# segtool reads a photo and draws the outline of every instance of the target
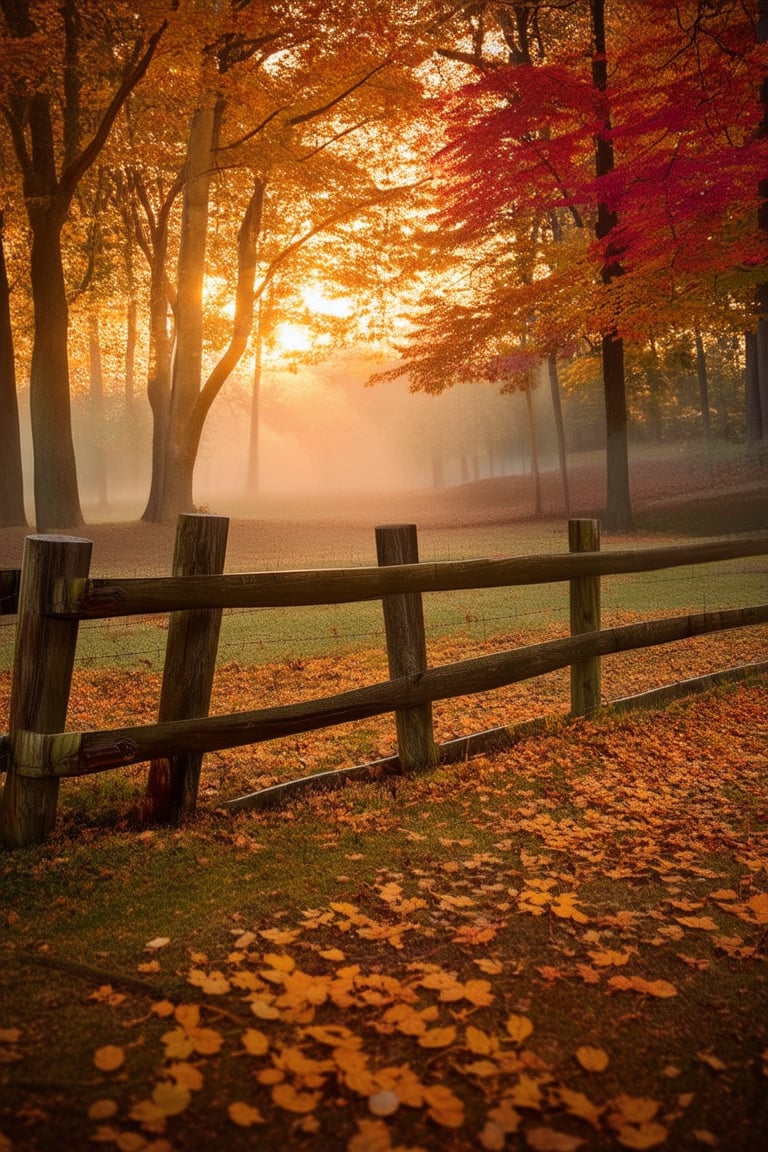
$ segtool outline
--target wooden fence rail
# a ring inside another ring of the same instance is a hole
[[[732,628],[768,623],[768,604],[675,617],[604,630],[600,628],[599,579],[601,575],[655,570],[768,554],[768,534],[690,545],[600,553],[597,521],[570,521],[570,554],[419,564],[415,525],[377,528],[378,568],[222,575],[228,521],[220,517],[181,517],[171,578],[89,580],[90,542],[61,537],[28,537],[25,550],[13,673],[9,737],[0,738],[8,753],[8,776],[0,804],[0,840],[12,847],[43,840],[53,825],[59,780],[149,761],[153,819],[171,821],[194,811],[203,754],[392,712],[396,715],[399,759],[403,770],[423,769],[437,762],[431,711],[432,702],[497,688],[571,665],[572,714],[584,714],[600,706],[600,658],[607,654],[647,647]],[[337,603],[382,599],[391,680],[321,699],[221,716],[207,717],[221,609]],[[88,732],[63,731],[79,619],[171,611],[164,683],[158,724]],[[569,580],[572,636],[428,669],[420,593]]]

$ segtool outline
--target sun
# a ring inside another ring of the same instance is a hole
[[[282,352],[302,352],[309,351],[313,345],[309,329],[302,325],[287,321],[277,324],[275,331],[275,342]]]

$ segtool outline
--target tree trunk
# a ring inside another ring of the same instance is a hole
[[[81,526],[83,521],[79,498],[75,456],[71,428],[70,386],[67,343],[68,315],[61,246],[63,215],[47,205],[37,206],[29,205],[29,218],[32,231],[31,252],[31,283],[34,306],[34,338],[30,378],[30,409],[34,456],[34,490],[37,532],[47,532],[56,528]]]
[[[570,494],[563,417],[556,354],[550,354],[547,360],[551,397],[557,440],[559,467],[563,491],[564,512],[566,517],[570,517]]]
[[[249,433],[249,443],[248,466],[246,488],[248,493],[253,496],[257,496],[259,489],[259,451],[260,429],[260,408],[262,373],[263,342],[262,321],[262,303],[260,299],[258,309],[255,336],[254,363],[252,386]]]
[[[607,499],[605,526],[612,531],[631,531],[633,526],[629,479],[628,442],[628,428],[623,341],[614,331],[602,336],[602,356],[606,427],[606,473]],[[608,84],[605,19],[605,0],[591,0],[593,38],[592,77],[595,88],[602,94],[606,93]],[[599,178],[614,170],[614,154],[611,139],[611,122],[606,98],[601,130],[596,140],[596,174]],[[606,240],[617,224],[617,215],[601,201],[598,205],[596,231],[597,240]],[[609,243],[606,249],[601,279],[606,286],[623,272],[617,252]]]
[[[90,315],[89,324],[90,424],[89,433],[93,458],[94,473],[97,492],[97,506],[101,509],[107,508],[108,500],[104,442],[105,431],[104,412],[104,394],[103,371],[98,316]]]
[[[542,513],[542,506],[541,483],[533,402],[532,389],[529,383],[525,386],[525,398],[529,429],[529,436],[531,452],[531,468],[534,479],[535,499],[535,506],[534,515],[538,518]]]
[[[705,442],[708,446],[711,441],[711,416],[709,400],[709,389],[706,359],[702,336],[698,326],[695,331],[696,365],[699,390],[703,432]]]
[[[172,373],[168,431],[159,519],[173,522],[179,513],[193,511],[193,475],[196,451],[189,451],[187,424],[200,392],[202,368],[203,333],[203,287],[209,206],[209,193],[218,120],[218,103],[215,94],[210,92],[192,119],[188,143],[177,279],[176,320],[176,344]]]
[[[762,409],[759,381],[757,355],[757,335],[753,332],[746,332],[745,337],[745,369],[746,377],[745,388],[746,410],[745,417],[748,444],[759,444],[763,437],[762,430],[763,426]]]
[[[26,526],[20,432],[16,384],[13,336],[10,309],[10,292],[3,246],[3,216],[0,210],[0,527]]]
[[[759,411],[759,421],[755,421],[753,429],[759,439],[768,439],[768,280],[758,285],[757,296],[758,329],[753,348],[754,353],[753,372],[754,377],[753,414]],[[768,233],[768,176],[758,182],[758,224],[763,233]],[[757,7],[758,16],[756,38],[758,45],[764,45],[768,40],[768,0],[758,0]],[[768,136],[768,75],[763,76],[759,96],[763,114],[758,130],[760,136]]]

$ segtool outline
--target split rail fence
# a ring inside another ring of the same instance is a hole
[[[228,526],[225,516],[189,515],[179,517],[172,576],[152,578],[89,578],[92,541],[73,537],[33,535],[26,538],[20,583],[16,571],[0,573],[6,608],[18,610],[8,735],[0,737],[0,759],[8,770],[0,804],[0,842],[12,848],[42,841],[54,826],[60,780],[149,761],[148,818],[169,823],[194,812],[203,754],[386,714],[395,714],[398,755],[385,762],[404,772],[421,770],[490,745],[503,728],[439,746],[434,742],[432,702],[494,689],[571,666],[571,714],[586,715],[601,707],[600,660],[605,655],[768,622],[768,604],[667,618],[607,629],[600,626],[600,579],[608,575],[654,571],[768,554],[768,534],[676,546],[601,552],[598,520],[569,521],[569,553],[419,564],[416,525],[393,525],[376,528],[377,567],[223,574]],[[223,608],[265,608],[382,600],[390,680],[328,697],[227,715],[208,715]],[[65,727],[79,621],[170,612],[163,679],[157,724],[69,733]],[[569,582],[571,636],[432,668],[427,665],[422,593],[559,582]]]

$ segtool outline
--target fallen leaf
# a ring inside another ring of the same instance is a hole
[[[602,1072],[607,1068],[609,1061],[608,1055],[601,1047],[581,1046],[576,1051],[576,1057],[579,1063],[585,1070],[595,1072]]]
[[[255,1124],[265,1123],[264,1118],[258,1109],[246,1103],[238,1101],[229,1104],[228,1109],[228,1114],[231,1121],[241,1127],[251,1127]]]
[[[105,1072],[112,1072],[122,1067],[125,1061],[125,1054],[122,1048],[112,1045],[106,1045],[96,1050],[93,1059],[94,1066],[100,1071]]]
[[[320,1092],[300,1092],[292,1085],[288,1083],[279,1083],[272,1088],[272,1099],[277,1106],[287,1111],[301,1114],[313,1111],[319,1102],[320,1098]]]
[[[533,1025],[531,1021],[528,1017],[511,1013],[506,1022],[506,1031],[511,1038],[517,1045],[521,1045],[533,1033]]]
[[[419,1036],[418,1041],[419,1045],[424,1048],[441,1048],[449,1046],[455,1042],[457,1031],[453,1025],[429,1029]]]
[[[586,1142],[581,1138],[546,1127],[541,1126],[529,1130],[525,1133],[526,1143],[537,1152],[574,1152]]]

